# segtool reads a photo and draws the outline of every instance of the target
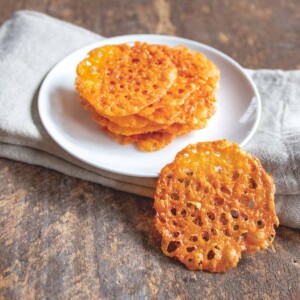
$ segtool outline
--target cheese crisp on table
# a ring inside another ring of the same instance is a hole
[[[215,112],[216,93],[219,80],[219,69],[202,54],[181,46],[173,48],[161,45],[153,45],[137,42],[132,45],[127,44],[103,46],[92,50],[83,61],[78,64],[77,69],[76,88],[82,99],[82,104],[91,111],[93,120],[99,124],[103,131],[108,133],[117,141],[122,144],[134,143],[139,148],[144,151],[156,151],[166,146],[177,136],[205,127]]]
[[[241,257],[242,251],[253,252],[269,247],[272,243],[275,236],[275,227],[279,225],[274,206],[274,195],[275,189],[272,178],[266,173],[258,159],[245,152],[237,144],[224,140],[212,142],[204,142],[188,146],[177,154],[173,162],[165,166],[162,170],[157,184],[154,207],[156,211],[155,224],[162,237],[162,250],[167,256],[176,257],[191,270],[206,270],[212,272],[222,272],[234,268]]]

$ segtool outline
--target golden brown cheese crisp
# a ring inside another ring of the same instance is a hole
[[[126,116],[136,113],[145,107],[159,100],[167,91],[171,86],[177,76],[177,70],[171,60],[162,50],[159,46],[142,43],[136,43],[132,46],[124,44],[120,45],[111,45],[100,47],[91,51],[86,59],[79,63],[77,70],[76,88],[82,98],[89,102],[96,110],[107,116]]]
[[[269,247],[275,236],[275,227],[279,225],[274,206],[274,195],[275,189],[272,178],[266,173],[258,159],[245,152],[237,144],[224,140],[212,142],[204,142],[188,146],[177,154],[173,162],[165,166],[162,170],[157,184],[154,207],[156,211],[155,224],[162,237],[162,250],[167,256],[176,257],[191,270],[206,270],[212,272],[223,272],[235,267],[240,259],[242,251],[253,252]]]

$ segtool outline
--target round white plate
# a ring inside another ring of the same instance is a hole
[[[49,72],[40,89],[38,100],[39,113],[44,126],[50,135],[62,148],[75,157],[84,162],[98,168],[125,175],[147,177],[157,177],[162,167],[173,160],[177,152],[189,144],[201,141],[208,141],[226,138],[243,146],[248,142],[259,124],[261,106],[259,94],[253,82],[238,63],[221,52],[209,46],[193,41],[181,38],[157,35],[129,35],[105,39],[76,51],[61,61]],[[177,138],[168,146],[157,152],[143,152],[130,145],[122,146],[100,131],[97,125],[92,120],[89,113],[80,104],[79,99],[74,87],[74,83],[76,75],[76,66],[91,49],[108,44],[130,43],[135,41],[146,42],[152,44],[164,44],[172,47],[182,45],[203,53],[219,67],[221,74],[220,87],[217,94],[217,112],[212,118],[206,128]]]

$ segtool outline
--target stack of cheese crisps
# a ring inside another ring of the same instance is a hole
[[[134,44],[108,45],[92,50],[87,56],[77,67],[76,88],[80,95],[84,106],[92,112],[92,117],[101,127],[105,131],[121,144],[135,143],[137,147],[144,151],[156,151],[166,146],[177,136],[205,127],[209,119],[215,112],[215,96],[219,80],[219,69],[202,54],[181,46],[173,48],[160,45],[152,45],[144,43],[136,43]]]

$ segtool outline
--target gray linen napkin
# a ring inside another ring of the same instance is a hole
[[[94,168],[79,161],[68,154],[58,146],[49,136],[42,125],[37,110],[37,93],[40,85],[47,72],[61,59],[73,51],[83,46],[101,39],[102,37],[76,26],[55,19],[39,13],[28,11],[22,11],[17,13],[0,27],[0,67],[2,71],[0,75],[0,156],[7,158],[53,169],[65,174],[94,182],[120,190],[152,198],[156,179],[131,177],[112,173]],[[258,70],[260,71],[248,71],[256,83],[261,94],[263,104],[262,121],[256,134],[245,148],[259,158],[265,167],[274,177],[277,189],[276,196],[276,207],[281,224],[293,227],[300,228],[300,103],[300,71],[280,71]]]

